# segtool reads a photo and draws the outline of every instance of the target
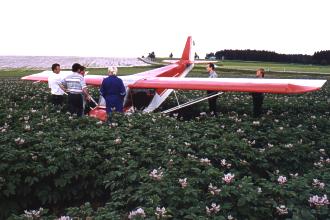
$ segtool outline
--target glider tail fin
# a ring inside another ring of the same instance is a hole
[[[187,39],[184,50],[182,54],[181,61],[187,61],[194,62],[194,54],[195,56],[193,49],[194,43],[191,36],[190,35]]]

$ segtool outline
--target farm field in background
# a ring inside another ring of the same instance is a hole
[[[313,65],[293,64],[288,64],[272,62],[268,62],[246,61],[232,61],[227,60],[219,62],[224,65],[220,67],[223,68],[233,69],[244,70],[255,70],[259,68],[264,68],[267,72],[271,71],[278,72],[287,72],[308,73],[326,73],[330,74],[330,66]]]
[[[277,76],[275,77],[290,76],[299,76],[306,75],[306,77],[315,77],[315,75],[330,75],[330,66],[313,65],[291,64],[268,62],[246,61],[234,61],[224,60],[216,63],[218,72],[225,75],[229,72],[228,77],[235,77],[238,75],[254,76],[256,69],[260,68],[264,68],[268,72],[277,73],[277,75],[272,75],[272,77]],[[22,76],[42,71],[43,70],[29,69],[6,69],[0,70],[0,77],[9,76]],[[147,66],[125,67],[120,67],[118,75],[127,75],[149,70],[159,67],[160,66],[156,66],[148,65]],[[196,64],[194,69],[190,72],[188,76],[194,77],[206,76],[205,64]],[[104,68],[95,68],[87,66],[89,74],[102,74],[106,75],[108,69]],[[161,58],[156,59],[160,62],[163,59]]]
[[[216,64],[220,70],[224,69],[244,71],[244,70],[249,71],[254,71],[259,68],[264,68],[268,72],[272,72],[301,73],[313,73],[330,74],[330,65],[311,65],[313,64],[308,65],[291,63],[266,62],[256,61],[252,61],[230,60],[225,60],[223,61],[217,60],[218,62]],[[171,60],[168,58],[157,58],[155,61],[160,62],[163,60]],[[196,67],[203,67],[207,64],[197,64]]]
[[[218,117],[211,117],[204,113],[208,111],[207,100],[171,115],[149,114],[115,115],[116,127],[112,128],[94,119],[86,117],[79,119],[66,113],[66,106],[62,109],[57,109],[50,105],[47,84],[37,84],[19,80],[20,77],[37,71],[20,69],[0,72],[0,219],[25,219],[29,218],[52,220],[61,216],[69,216],[74,219],[151,219],[329,219],[330,176],[330,86],[328,81],[320,91],[298,95],[265,95],[263,118],[251,118],[252,99],[248,93],[225,93],[218,98],[220,113]],[[224,77],[254,77],[254,71],[227,70],[226,63],[217,70]],[[330,79],[330,75],[318,75],[278,73],[269,73],[266,77],[313,78]],[[178,91],[178,97],[181,103],[206,94],[202,91]],[[120,68],[119,75],[131,74],[154,68],[153,66]],[[204,66],[197,66],[188,76],[207,76]],[[163,110],[177,104],[173,94],[159,109]],[[106,74],[106,69],[89,69],[90,74]],[[90,88],[95,98],[98,94],[97,88]],[[38,213],[33,216],[32,209]]]

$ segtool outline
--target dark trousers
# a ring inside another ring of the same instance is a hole
[[[52,104],[58,106],[58,105],[62,106],[63,104],[63,95],[53,95],[52,93],[51,100]]]
[[[104,97],[106,101],[106,109],[107,113],[114,111],[112,110],[113,108],[114,110],[115,111],[119,112],[123,112],[123,96],[117,95],[109,95]]]
[[[69,112],[72,114],[77,114],[78,117],[81,117],[83,114],[83,95],[81,94],[75,94],[69,93],[68,96],[68,104]]]
[[[217,97],[219,96],[216,96],[208,99],[209,108],[210,112],[213,112],[216,116],[217,114]],[[212,95],[216,93],[215,91],[207,91],[207,95]]]
[[[255,117],[259,117],[262,113],[262,108],[263,100],[264,98],[263,93],[252,93],[253,103],[253,116]]]

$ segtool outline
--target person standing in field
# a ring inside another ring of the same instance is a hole
[[[255,92],[257,93],[251,93],[253,100],[253,116],[255,117],[259,117],[262,113],[262,106],[264,98],[264,94],[263,93],[259,93]],[[259,78],[264,78],[265,72],[266,71],[262,68],[261,68],[256,71],[256,77]]]
[[[209,109],[210,113],[215,115],[216,117],[217,113],[217,96],[215,96],[213,97],[208,99]],[[206,69],[208,73],[210,79],[211,78],[217,78],[218,76],[216,72],[215,71],[215,67],[213,63],[208,63]],[[207,91],[207,96],[212,95],[216,93],[216,91]]]
[[[86,67],[85,66],[81,66],[80,69],[79,74],[83,76],[84,77],[86,73],[85,70],[86,72]]]
[[[83,102],[84,96],[87,101],[91,100],[91,96],[89,95],[87,87],[84,78],[81,74],[81,69],[84,69],[80,64],[76,63],[72,65],[72,74],[71,74],[64,79],[62,80],[60,85],[62,89],[66,91],[68,94],[68,104],[69,112],[72,114],[77,114],[78,117],[81,117],[83,114]]]
[[[125,87],[122,80],[121,79],[117,77],[117,71],[118,71],[117,67],[109,67],[108,70],[108,77],[103,79],[102,84],[100,90],[101,95],[103,96],[106,102],[106,111],[108,115],[108,122],[111,123],[111,115],[113,110],[119,112],[123,112],[123,103],[126,92]]]
[[[58,106],[62,106],[63,104],[63,99],[64,91],[60,88],[59,83],[60,83],[62,79],[60,74],[61,68],[60,70],[60,66],[58,63],[54,63],[51,68],[53,72],[50,75],[48,78],[48,85],[50,89],[51,93],[51,101],[53,105]]]
[[[86,74],[86,67],[81,65],[79,73],[83,78]],[[86,98],[88,98],[84,96],[83,101],[83,108],[84,114],[87,112],[86,107]]]

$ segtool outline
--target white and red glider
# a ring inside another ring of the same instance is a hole
[[[123,81],[126,88],[126,96],[124,102],[124,108],[126,112],[137,106],[145,112],[151,112],[158,108],[166,99],[174,89],[189,90],[204,90],[242,92],[256,92],[286,94],[293,94],[309,92],[319,90],[327,80],[303,79],[271,79],[249,78],[184,78],[193,68],[195,63],[194,58],[193,44],[192,37],[188,37],[181,59],[176,62],[163,67],[144,72],[126,76],[119,76]],[[47,82],[50,71],[43,72],[22,77],[23,80],[27,80]],[[87,85],[100,86],[103,80],[107,76],[101,75],[86,75],[85,80]],[[100,104],[89,113],[90,116],[105,120],[106,116],[104,104]],[[63,76],[71,73],[70,71],[60,71]]]

